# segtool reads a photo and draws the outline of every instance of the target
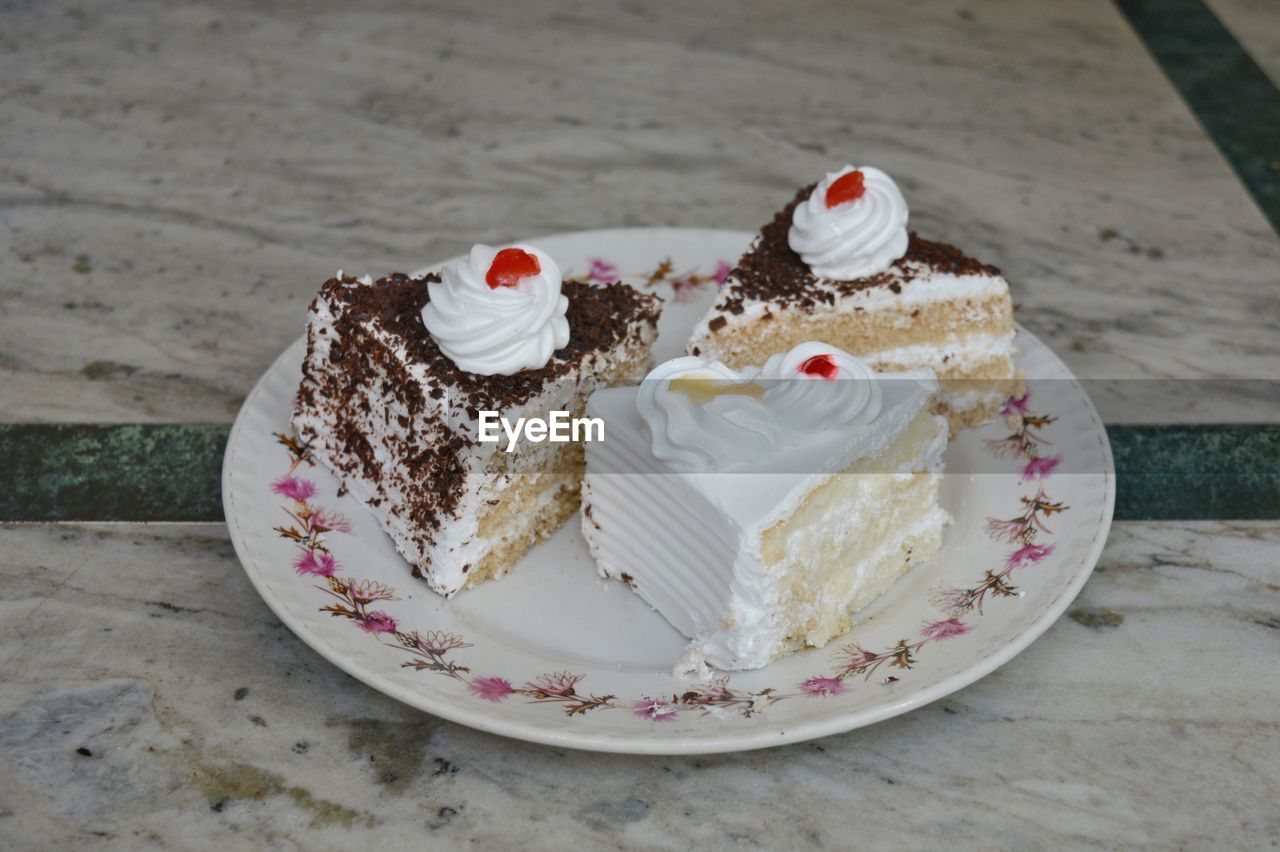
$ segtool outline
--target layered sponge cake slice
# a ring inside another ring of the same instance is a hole
[[[733,368],[762,363],[772,353],[786,350],[804,340],[821,339],[869,361],[876,370],[887,371],[929,367],[942,382],[937,410],[948,417],[953,431],[982,423],[996,413],[1003,400],[1023,386],[1013,364],[1015,328],[1009,286],[998,269],[968,256],[953,246],[928,240],[907,229],[908,208],[891,179],[877,169],[847,167],[804,189],[767,224],[727,280],[713,306],[694,329],[688,350],[691,355],[718,359]]]
[[[577,509],[584,458],[581,443],[522,443],[518,452],[505,453],[505,443],[480,441],[480,413],[491,410],[515,423],[519,417],[548,419],[555,410],[581,415],[588,395],[601,387],[639,377],[648,369],[659,309],[655,299],[620,283],[601,286],[562,280],[553,259],[528,245],[499,250],[477,245],[469,257],[439,274],[416,279],[399,273],[376,281],[341,275],[326,282],[309,308],[307,352],[293,417],[294,430],[378,520],[402,554],[434,591],[447,595],[507,572],[531,545],[560,527]]]
[[[661,364],[637,387],[604,390],[592,395],[587,412],[606,422],[606,440],[586,444],[587,472],[583,485],[583,531],[602,576],[622,580],[691,641],[676,671],[758,668],[793,649],[822,646],[850,629],[853,614],[887,591],[911,566],[929,559],[939,547],[948,517],[938,502],[942,453],[948,441],[947,422],[929,411],[937,386],[929,370],[877,375],[851,355],[820,343],[807,343],[771,359],[762,370],[733,371],[718,363],[688,356]]]

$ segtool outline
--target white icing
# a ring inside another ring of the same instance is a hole
[[[869,360],[878,365],[890,365],[894,368],[909,368],[924,365],[959,369],[965,371],[974,369],[995,359],[1007,358],[1013,354],[1014,331],[1003,334],[982,333],[955,337],[939,344],[918,344],[881,349],[864,355]]]
[[[795,207],[787,241],[817,277],[845,281],[871,276],[887,269],[906,252],[908,242],[907,225],[910,210],[894,181],[882,171],[869,167],[855,168],[847,165],[836,172],[830,173],[816,186],[809,198]],[[865,191],[860,198],[828,208],[826,202],[827,191],[836,180],[855,170],[863,174]]]
[[[801,440],[808,440],[807,433],[849,428],[859,424],[869,424],[879,415],[883,401],[881,385],[868,362],[822,342],[806,342],[796,346],[786,353],[778,353],[769,358],[756,379],[768,388],[763,399],[788,433],[806,436]],[[828,357],[834,362],[837,372],[831,379],[802,371],[806,362],[815,357]]]
[[[364,285],[370,285],[374,283],[373,276],[367,273],[357,279],[358,283]],[[338,269],[335,276],[337,280],[342,281],[345,275],[344,270]]]
[[[545,366],[555,351],[568,344],[567,298],[561,294],[562,278],[559,267],[549,255],[528,245],[510,246],[535,256],[541,271],[521,278],[516,286],[491,288],[485,278],[499,249],[476,244],[468,256],[445,268],[440,281],[428,284],[430,299],[422,311],[423,322],[443,353],[462,370],[481,375],[508,375]]]
[[[659,365],[646,377],[636,397],[636,406],[649,431],[653,456],[680,469],[695,471],[724,471],[764,465],[781,458],[794,448],[820,446],[833,437],[840,440],[846,457],[857,457],[882,436],[875,425],[882,408],[882,383],[866,362],[825,343],[807,342],[771,357],[762,369],[737,372],[720,363],[693,357],[677,358]],[[817,356],[830,359],[836,371],[831,379],[803,372],[804,363]],[[697,381],[719,393],[705,400],[681,389],[680,382]],[[908,379],[936,389],[932,376]]]
[[[692,642],[678,668],[698,669],[704,662],[722,669],[756,668],[768,664],[782,649],[790,626],[780,608],[787,577],[765,567],[761,536],[779,521],[791,517],[809,494],[837,471],[846,470],[855,458],[873,458],[892,443],[928,406],[937,387],[929,370],[898,374],[881,374],[882,408],[873,421],[875,437],[844,441],[837,431],[765,462],[752,472],[689,472],[655,457],[648,426],[637,404],[638,388],[615,388],[596,392],[589,400],[587,414],[605,419],[607,440],[586,444],[587,474],[584,483],[584,504],[591,507],[590,517],[584,515],[583,531],[602,574],[615,577],[627,571],[640,595]],[[865,477],[863,494],[869,499],[849,505],[843,526],[853,536],[881,511],[887,480],[919,471],[939,471],[947,439],[947,421],[930,415],[931,431],[914,455],[892,469]],[[947,515],[935,505],[919,522],[920,529],[940,529]]]
[[[697,470],[729,467],[763,454],[775,452],[780,446],[781,433],[745,408],[752,403],[760,407],[756,398],[734,393],[725,393],[704,404],[696,402],[690,395],[672,387],[673,380],[690,379],[706,380],[726,388],[751,386],[750,374],[741,374],[720,363],[693,357],[681,357],[659,364],[643,379],[635,405],[649,428],[654,456],[684,469]],[[743,414],[755,423],[743,422]]]

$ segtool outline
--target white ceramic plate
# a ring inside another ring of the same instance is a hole
[[[1107,436],[1094,408],[1063,364],[1038,339],[1020,331],[1020,366],[1030,379],[1030,399],[1011,405],[1006,419],[964,433],[948,448],[942,500],[955,519],[936,558],[915,568],[861,617],[851,633],[824,649],[799,652],[758,670],[700,683],[669,674],[686,641],[621,583],[600,581],[575,521],[532,550],[510,575],[444,601],[417,579],[369,514],[349,496],[339,496],[336,478],[279,440],[285,434],[305,344],[299,339],[282,354],[248,396],[230,435],[222,473],[225,512],[234,545],[253,584],[282,621],[312,648],[353,676],[390,696],[452,721],[499,734],[569,748],[638,753],[708,753],[774,746],[842,732],[908,711],[972,683],[1016,655],[1060,616],[1089,576],[1107,537],[1114,501],[1114,476]],[[571,276],[613,276],[654,289],[667,299],[655,356],[663,360],[681,352],[687,332],[713,296],[717,266],[736,260],[752,236],[744,233],[685,229],[626,229],[558,235],[537,240]]]

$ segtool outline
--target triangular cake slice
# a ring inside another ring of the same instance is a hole
[[[514,423],[520,416],[547,419],[554,410],[580,415],[590,394],[601,387],[639,377],[648,369],[659,309],[656,299],[620,283],[599,286],[560,279],[556,268],[553,283],[533,277],[519,279],[518,268],[509,283],[476,283],[474,273],[457,285],[435,274],[416,279],[399,273],[376,281],[341,275],[326,282],[309,308],[307,351],[293,417],[294,429],[311,451],[378,520],[401,553],[436,592],[446,595],[507,572],[533,543],[555,531],[577,509],[584,456],[581,443],[524,442],[507,454],[505,441],[479,441],[479,414],[490,410]],[[503,298],[524,310],[513,289],[517,280],[532,293],[553,289],[540,304],[531,296],[525,314],[496,314],[487,328],[489,302]],[[424,309],[438,297],[441,302],[433,321],[458,333],[439,342],[426,327]],[[479,245],[471,254],[481,253],[481,277],[496,251]],[[537,251],[544,279],[555,263]],[[475,372],[505,368],[509,374]]]
[[[845,280],[818,274],[791,244],[797,208],[808,206],[827,212],[815,197],[855,170],[847,169],[804,189],[768,223],[727,279],[713,306],[694,329],[688,348],[690,354],[720,360],[732,367],[763,363],[768,356],[806,340],[820,339],[869,361],[877,371],[930,367],[943,386],[937,410],[948,417],[954,431],[990,420],[1004,400],[1022,387],[1013,363],[1015,333],[1009,287],[997,268],[980,262],[948,244],[930,241],[906,229],[906,209],[902,207],[899,241],[880,250],[881,269]],[[872,204],[871,192],[832,210],[857,213],[859,204]],[[883,211],[868,211],[869,218]]]
[[[809,342],[771,358],[761,370],[732,371],[718,363],[688,356],[659,364],[638,387],[606,389],[591,396],[587,413],[605,421],[605,440],[586,444],[587,472],[583,485],[583,532],[602,576],[622,580],[691,641],[676,671],[759,668],[792,649],[823,646],[851,628],[852,614],[883,594],[911,567],[929,559],[938,549],[948,517],[937,501],[948,422],[929,410],[938,386],[928,369],[875,375],[865,363],[823,343]]]

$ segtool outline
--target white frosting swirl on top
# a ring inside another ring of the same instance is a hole
[[[755,379],[767,388],[763,400],[786,427],[793,432],[810,433],[872,422],[879,414],[883,404],[882,390],[875,373],[867,363],[843,351],[819,342],[807,342],[798,345],[788,352],[772,355]],[[815,372],[806,372],[805,367],[812,359],[825,359],[835,372],[829,378]]]
[[[905,254],[908,242],[907,225],[909,213],[905,200],[893,180],[886,173],[871,167],[856,168],[847,165],[837,172],[829,173],[815,188],[809,198],[795,207],[787,241],[817,277],[845,281],[871,276],[884,271]],[[853,171],[862,172],[865,190],[860,198],[828,208],[826,202],[827,191],[838,179]]]
[[[654,367],[642,383],[635,404],[648,428],[654,457],[685,469],[700,472],[722,471],[750,463],[762,464],[793,448],[807,445],[819,434],[854,430],[872,425],[882,410],[881,381],[866,363],[834,347],[810,341],[770,358],[763,369],[736,372],[719,362],[693,357],[679,357]],[[826,377],[804,372],[803,366],[815,356],[830,359]]]
[[[750,381],[751,372],[738,373],[718,361],[710,361],[686,355],[657,365],[642,382],[636,400],[637,410],[649,428],[654,456],[683,468],[700,471],[725,468],[765,453],[774,453],[781,444],[779,430],[766,428],[769,420],[761,417],[759,400],[764,390]],[[687,388],[698,382],[714,396],[704,399],[681,388],[682,381]],[[752,421],[764,419],[764,424],[744,424],[737,415],[744,414]]]
[[[528,245],[511,246],[536,257],[540,271],[521,277],[515,287],[490,287],[485,278],[500,249],[484,245],[475,245],[468,256],[443,269],[441,281],[428,284],[429,301],[422,310],[423,323],[444,354],[464,371],[480,375],[508,375],[545,366],[556,350],[568,344],[567,298],[561,294],[562,276],[559,267],[549,255]]]

